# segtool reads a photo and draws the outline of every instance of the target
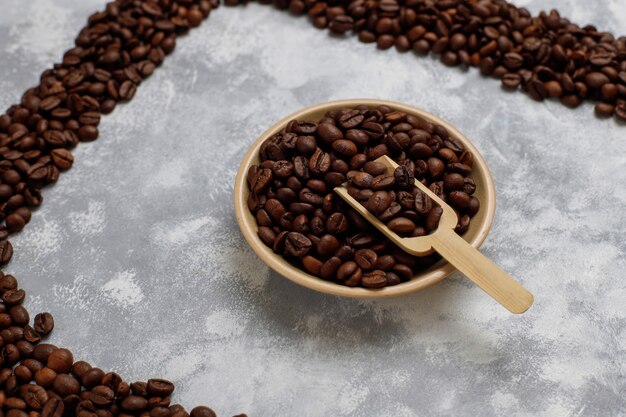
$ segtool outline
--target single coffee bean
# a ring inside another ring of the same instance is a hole
[[[398,217],[388,222],[387,226],[393,231],[400,234],[404,234],[412,232],[416,225],[410,220],[404,217]]]
[[[589,72],[585,77],[585,82],[588,86],[592,88],[599,89],[604,85],[610,82],[609,78],[605,74],[601,72]]]
[[[415,193],[414,199],[414,203],[415,211],[419,214],[424,215],[428,214],[431,210],[433,205],[432,200],[430,197],[420,190]]]
[[[354,155],[358,152],[357,146],[351,140],[340,139],[333,142],[332,145],[333,150],[334,150],[341,155],[345,156],[350,157]]]
[[[273,178],[272,171],[269,169],[262,169],[257,172],[252,179],[251,184],[251,191],[255,194],[260,194],[266,190],[270,185]]]
[[[349,225],[347,220],[344,214],[340,213],[333,213],[328,219],[326,223],[326,228],[330,234],[340,234],[345,233],[348,229]]]
[[[322,150],[318,148],[311,157],[309,161],[308,167],[311,172],[316,175],[322,175],[330,169],[331,159],[328,153],[323,152]]]
[[[377,176],[372,179],[371,186],[372,190],[377,191],[388,190],[392,188],[395,184],[395,177],[391,175],[382,174],[382,175]]]
[[[293,256],[298,257],[302,257],[307,254],[310,250],[312,246],[312,242],[305,236],[296,232],[292,232],[287,234],[285,241],[285,248],[287,252]]]
[[[297,151],[303,154],[309,154],[315,151],[317,147],[317,143],[314,136],[298,136],[296,143],[296,147]]]
[[[472,216],[478,212],[480,205],[479,201],[476,197],[472,197],[471,196],[469,205],[467,211],[470,216]]]
[[[52,162],[56,165],[59,169],[64,170],[71,168],[73,161],[73,157],[70,151],[62,148],[53,149],[51,153]]]
[[[445,169],[445,165],[444,164],[440,159],[431,157],[427,160],[428,168],[431,178],[435,179],[440,177],[443,173]]]
[[[320,123],[318,126],[318,133],[321,139],[326,143],[331,144],[335,141],[343,138],[344,136],[342,131],[334,125],[329,123]]]
[[[454,191],[449,194],[448,199],[454,207],[462,210],[468,208],[470,203],[470,196],[462,191]]]
[[[356,110],[351,110],[341,115],[338,122],[341,127],[345,129],[352,129],[358,126],[363,122],[364,118],[365,117]]]
[[[365,172],[357,172],[349,181],[351,185],[361,188],[371,188],[374,177],[371,175]]]
[[[0,265],[4,265],[8,263],[11,259],[13,254],[13,248],[11,244],[8,240],[1,240],[0,243]]]
[[[355,261],[358,266],[364,270],[368,270],[372,269],[376,266],[377,258],[377,254],[373,250],[367,249],[360,249],[355,252],[354,257]]]
[[[217,417],[216,413],[213,410],[208,407],[204,406],[198,406],[191,410],[190,417]]]
[[[340,244],[339,240],[334,236],[330,234],[327,234],[322,236],[316,246],[316,249],[319,255],[325,258],[334,255],[339,248]]]
[[[444,185],[445,189],[451,191],[458,190],[462,189],[465,183],[464,181],[464,177],[457,173],[452,173],[444,175]]]
[[[371,197],[368,200],[366,204],[367,209],[375,215],[379,215],[383,213],[390,206],[392,201],[391,197],[389,193],[385,191],[378,191],[373,193]]]
[[[336,256],[330,258],[324,263],[320,269],[320,276],[324,279],[328,280],[332,280],[336,279],[338,270],[342,263],[341,259]]]
[[[73,362],[73,355],[69,350],[65,349],[57,349],[50,353],[47,359],[47,367],[53,370],[58,373],[66,373],[70,372]]]
[[[109,405],[113,402],[115,398],[115,394],[112,389],[106,386],[102,385],[97,385],[99,386],[93,387],[89,393],[89,400],[95,405],[99,407],[104,407]]]
[[[370,161],[365,163],[363,167],[364,172],[365,172],[369,174],[373,177],[378,176],[384,174],[387,170],[386,166],[383,164],[379,162],[374,161]]]
[[[308,255],[302,258],[302,262],[305,270],[311,274],[317,276],[319,276],[321,272],[321,268],[323,264],[320,260],[312,256]]]
[[[130,395],[122,400],[121,405],[122,409],[133,412],[141,411],[147,408],[148,403],[148,399],[138,396],[134,395]]]
[[[58,374],[53,383],[53,390],[57,393],[62,397],[66,397],[70,395],[74,395],[80,393],[80,384],[73,376],[66,374]]]
[[[368,272],[363,274],[361,282],[364,287],[369,288],[381,288],[387,285],[387,276],[385,272],[381,270],[373,270],[375,271]]]
[[[62,400],[58,398],[51,397],[45,403],[41,413],[41,417],[62,417],[64,410],[64,404]]]
[[[261,226],[263,227],[259,227],[258,232],[257,232],[259,237],[264,244],[269,247],[272,248],[276,237],[276,235],[273,230],[268,227]]]
[[[455,232],[459,234],[463,234],[464,233],[468,230],[470,223],[471,220],[469,215],[465,214],[460,217],[459,218],[457,226],[455,228]]]
[[[443,213],[443,209],[438,206],[434,206],[430,211],[427,216],[425,224],[426,230],[429,232],[436,230],[439,224],[440,219]]]

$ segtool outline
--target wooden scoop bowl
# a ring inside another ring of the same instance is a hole
[[[358,201],[349,195],[345,184],[335,188],[335,192],[367,220],[400,248],[409,254],[417,256],[424,256],[436,251],[451,264],[479,287],[512,313],[520,314],[529,309],[533,302],[533,295],[490,260],[470,245],[454,231],[458,221],[455,211],[428,188],[420,182],[416,180],[414,184],[444,210],[437,229],[432,233],[426,236],[407,238],[402,238],[390,229],[370,212]],[[386,155],[375,160],[385,165],[391,175],[398,165]]]

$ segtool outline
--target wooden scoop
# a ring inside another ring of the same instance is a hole
[[[416,180],[415,185],[441,207],[443,211],[438,228],[429,235],[419,237],[403,238],[398,235],[372,214],[358,201],[349,195],[345,184],[335,188],[335,191],[359,213],[400,248],[411,255],[424,256],[436,251],[469,279],[512,313],[520,314],[529,309],[533,302],[533,295],[490,260],[469,244],[454,231],[458,221],[455,211],[430,190],[420,182]],[[398,165],[386,155],[375,160],[386,166],[392,173]]]

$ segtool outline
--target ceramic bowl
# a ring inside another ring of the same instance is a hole
[[[368,289],[360,287],[349,287],[316,277],[292,265],[281,256],[276,254],[260,240],[257,234],[257,224],[254,216],[249,210],[246,203],[249,192],[246,180],[246,175],[251,165],[260,163],[259,150],[264,141],[284,128],[291,119],[318,121],[327,111],[360,105],[376,106],[385,105],[443,126],[455,137],[462,141],[467,150],[472,151],[474,162],[471,176],[476,183],[475,195],[480,201],[480,210],[472,219],[469,229],[462,237],[477,249],[484,241],[491,227],[495,212],[495,189],[491,174],[483,157],[469,139],[449,123],[426,111],[407,105],[389,101],[365,99],[346,100],[327,102],[302,109],[286,117],[267,130],[253,143],[244,157],[239,168],[234,188],[234,200],[236,216],[240,228],[249,245],[266,264],[281,275],[300,285],[325,293],[341,296],[363,298],[382,298],[403,295],[424,289],[440,281],[455,270],[453,266],[443,260],[418,273],[410,280],[397,285],[378,289]]]

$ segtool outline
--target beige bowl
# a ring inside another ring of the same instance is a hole
[[[236,179],[234,190],[234,201],[237,220],[245,239],[260,258],[277,272],[296,283],[321,292],[342,296],[364,298],[378,298],[402,295],[421,290],[438,282],[454,271],[454,267],[443,260],[415,275],[412,280],[393,286],[377,289],[369,289],[358,287],[349,287],[320,279],[292,265],[265,245],[258,237],[256,219],[249,210],[246,203],[249,192],[246,180],[248,170],[251,165],[260,163],[259,150],[264,141],[284,128],[289,121],[295,119],[316,121],[322,118],[326,111],[365,104],[371,106],[386,105],[443,126],[455,137],[462,141],[466,148],[472,152],[474,159],[472,175],[477,187],[475,195],[481,203],[480,210],[473,218],[469,228],[463,238],[476,248],[481,245],[490,229],[495,213],[495,190],[491,174],[483,157],[472,143],[460,132],[447,122],[423,110],[410,106],[390,101],[362,99],[327,102],[305,108],[290,115],[281,120],[261,135],[252,145],[242,160]]]

